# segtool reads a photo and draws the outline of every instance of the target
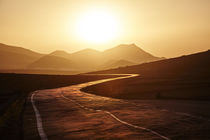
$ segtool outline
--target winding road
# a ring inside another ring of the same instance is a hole
[[[202,136],[198,135],[199,138],[208,138],[209,126],[209,113],[203,115],[202,112],[195,108],[201,108],[210,105],[208,102],[201,103],[190,101],[192,102],[175,101],[143,100],[126,100],[104,97],[91,94],[80,91],[81,88],[109,81],[135,77],[140,75],[135,74],[123,75],[125,76],[94,81],[71,86],[45,90],[41,90],[33,92],[29,100],[33,107],[27,106],[25,118],[26,118],[25,139],[58,140],[66,139],[71,140],[113,139],[113,140],[117,139],[134,140],[138,139],[145,140],[155,140],[188,139],[195,138],[198,136],[193,133],[200,131],[207,131]]]

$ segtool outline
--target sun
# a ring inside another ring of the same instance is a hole
[[[78,19],[76,23],[76,33],[79,39],[85,40],[92,43],[104,43],[113,40],[118,36],[119,32],[119,23],[116,17],[111,13],[105,10],[99,9],[94,9],[96,10],[91,10],[82,14]]]

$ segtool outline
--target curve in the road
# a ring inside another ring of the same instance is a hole
[[[120,119],[110,112],[105,110],[97,110],[90,108],[86,107],[71,99],[64,96],[62,90],[61,92],[61,97],[70,101],[74,103],[80,107],[86,110],[93,111],[101,112],[99,111],[101,111],[109,115],[117,121],[121,123],[122,124],[138,129],[144,130],[149,132],[165,140],[169,140],[171,139],[167,137],[162,135],[155,131],[144,127],[142,127],[135,125],[131,124]],[[41,115],[40,114],[35,104],[34,99],[35,93],[33,93],[31,97],[31,101],[34,111],[36,115],[37,125],[37,127],[41,140],[48,140],[43,128],[42,123]],[[88,84],[80,84],[79,88],[76,90],[81,90],[83,88],[87,86],[89,86],[97,84],[106,82],[120,79],[124,79],[133,77],[140,76],[137,74],[125,74],[126,76],[114,78],[112,78],[101,80],[96,81],[92,82],[88,82]]]

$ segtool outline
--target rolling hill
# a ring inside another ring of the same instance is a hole
[[[143,63],[144,62],[156,61],[165,58],[162,58],[156,57],[146,52],[134,44],[124,44],[120,45],[104,51],[103,52],[97,51],[93,49],[86,49],[70,54],[66,52],[62,51],[56,51],[50,54],[57,56],[66,58],[77,63],[80,68],[85,69],[89,71],[94,70],[114,68],[119,67],[126,66]]]
[[[69,59],[77,63],[81,69],[87,69],[85,70],[90,71],[95,70],[98,65],[104,61],[102,58],[101,52],[97,51],[93,49],[83,49],[83,50],[73,53],[69,56]]]
[[[59,57],[63,57],[67,59],[69,59],[70,54],[66,52],[61,50],[56,50],[58,51],[55,51],[49,54],[50,55]]]
[[[133,73],[140,74],[140,76],[133,78],[114,81],[109,82],[88,87],[82,90],[84,91],[100,95],[118,98],[131,99],[179,99],[202,100],[210,100],[210,54],[210,50],[198,53],[179,57],[147,63],[131,66],[101,71],[95,72],[90,73],[93,74],[128,74]]]
[[[156,61],[155,62],[145,63],[133,66],[130,66],[122,68],[113,69],[104,71],[99,71],[95,73],[128,73],[147,74],[158,74],[156,75],[165,74],[209,74],[210,72],[210,50],[207,51],[198,53],[184,56],[168,59]]]
[[[109,69],[113,68],[124,67],[129,66],[137,64],[136,63],[121,59],[122,60],[110,60],[103,64],[99,66],[99,69],[103,69],[101,70],[105,69]]]
[[[25,68],[31,63],[43,56],[43,54],[37,53],[30,50],[19,47],[11,46],[3,44],[0,44],[0,69],[12,69]]]
[[[46,69],[47,70],[61,70],[80,71],[85,72],[98,70],[105,69],[127,66],[135,64],[139,64],[143,62],[155,61],[163,58],[156,57],[144,51],[140,48],[133,44],[128,44],[120,45],[102,52],[92,49],[86,49],[73,53],[68,53],[61,50],[55,51],[49,54],[42,54],[34,52],[30,50],[19,47],[10,46],[8,45],[0,44],[0,69],[5,70],[18,69],[20,72],[23,68],[25,72],[25,70],[29,69],[33,71],[32,69],[38,70],[38,69],[42,70]]]
[[[33,69],[43,69],[58,70],[72,70],[76,68],[77,67],[76,64],[75,64],[69,60],[61,57],[49,55],[45,55],[47,56],[44,56],[32,63],[28,66],[28,68]]]
[[[121,60],[121,59],[129,61],[140,64],[141,63],[153,61],[159,60],[164,58],[159,58],[152,55],[146,52],[134,44],[123,44],[118,46],[117,46],[113,48],[106,50],[103,52],[104,57],[109,58],[111,58]]]

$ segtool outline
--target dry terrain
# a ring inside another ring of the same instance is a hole
[[[15,139],[23,139],[23,120],[24,108],[26,105],[26,97],[29,96],[29,93],[36,90],[43,89],[47,89],[60,87],[72,85],[90,81],[96,80],[113,77],[117,77],[115,76],[108,76],[90,75],[92,76],[84,75],[43,75],[23,74],[0,74],[0,108],[0,133],[3,137],[5,139],[10,139],[8,140]]]
[[[98,80],[100,81],[91,82],[65,87],[47,90],[40,90],[32,93],[32,96],[28,98],[24,119],[26,124],[24,134],[25,139],[39,139],[40,132],[42,132],[41,137],[53,140],[70,139],[76,140],[99,139],[126,139],[124,140],[130,139],[159,140],[163,139],[168,140],[172,139],[177,140],[193,140],[191,139],[200,140],[206,140],[210,138],[209,129],[210,131],[210,114],[208,110],[210,103],[205,101],[166,100],[127,100],[104,97],[79,91],[82,88],[92,85],[108,81],[106,80]],[[37,131],[35,115],[31,105],[31,97],[36,108],[38,109],[42,119],[42,127],[39,127],[39,132]]]

